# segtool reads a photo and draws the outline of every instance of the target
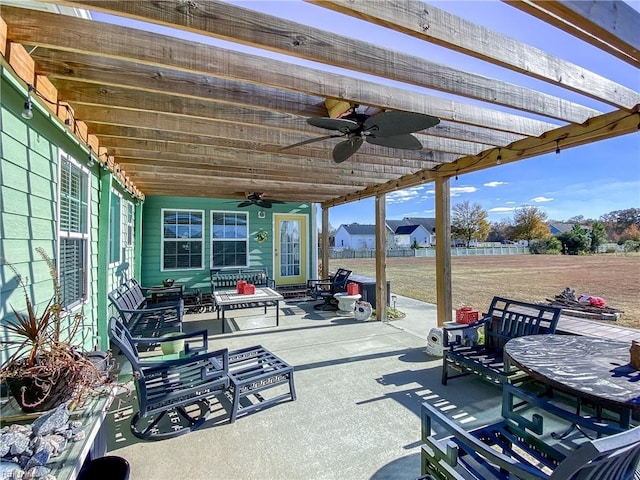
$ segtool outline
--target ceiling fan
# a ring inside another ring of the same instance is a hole
[[[420,150],[423,144],[411,133],[435,126],[440,122],[439,118],[433,116],[411,112],[395,111],[385,111],[372,115],[358,112],[358,104],[345,115],[339,118],[313,117],[306,119],[309,124],[318,127],[339,132],[335,134],[310,139],[282,148],[284,150],[330,138],[347,137],[334,147],[332,155],[335,163],[341,163],[356,153],[364,141],[373,144],[393,148],[409,150]]]
[[[281,204],[286,202],[278,200],[264,198],[264,192],[252,192],[247,196],[247,200],[241,202],[236,206],[240,208],[247,207],[253,205],[268,209],[272,207],[273,204]]]

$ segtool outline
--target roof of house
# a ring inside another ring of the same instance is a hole
[[[363,224],[353,223],[351,224],[346,224],[340,225],[351,235],[375,235],[375,225],[368,224],[370,225]]]
[[[395,231],[395,234],[401,235],[405,235],[413,233],[416,229],[420,227],[420,225],[402,225],[398,227],[397,227]]]
[[[549,224],[549,228],[552,229],[552,228],[556,230],[561,233],[563,233],[568,232],[572,230],[575,224],[575,223],[554,222]],[[589,227],[582,225],[581,226],[585,231]]]

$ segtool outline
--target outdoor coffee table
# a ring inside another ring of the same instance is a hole
[[[279,301],[284,300],[284,297],[273,289],[266,287],[255,287],[255,294],[240,294],[235,290],[218,291],[214,292],[213,297],[214,306],[217,312],[217,319],[220,319],[220,312],[222,312],[222,332],[225,333],[225,312],[229,310],[250,308],[263,307],[266,315],[268,306],[276,306],[276,326],[279,326]]]

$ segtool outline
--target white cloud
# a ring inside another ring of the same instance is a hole
[[[495,207],[488,210],[490,212],[500,213],[503,212],[511,212],[515,210],[516,210],[517,207]]]
[[[503,185],[507,185],[508,183],[509,182],[496,181],[493,181],[482,184],[486,187],[497,187]]]
[[[531,199],[532,202],[539,203],[547,202],[555,200],[552,198],[542,196],[538,196]]]
[[[386,202],[390,204],[397,204],[407,202],[416,199],[420,195],[420,191],[424,188],[419,186],[393,192],[388,193],[386,196]]]
[[[466,193],[473,193],[479,190],[475,187],[471,186],[464,186],[462,187],[452,187],[450,190],[451,197],[456,197]]]
[[[509,205],[513,204],[517,204],[516,203],[515,201],[506,201],[508,202],[504,202]]]

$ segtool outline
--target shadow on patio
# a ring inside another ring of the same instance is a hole
[[[129,433],[129,422],[132,411],[125,398],[116,416],[117,399],[108,417],[109,453],[127,458],[131,465],[131,478],[137,480],[190,478],[205,479],[414,479],[420,476],[420,404],[424,401],[437,402],[450,412],[456,408],[472,425],[499,416],[501,389],[471,377],[453,381],[447,387],[441,386],[441,359],[425,354],[427,333],[436,324],[435,307],[399,296],[397,308],[407,314],[404,319],[387,322],[361,322],[312,309],[313,302],[287,302],[281,306],[280,327],[275,329],[272,310],[265,317],[260,309],[236,311],[231,323],[241,328],[234,333],[220,335],[220,323],[212,312],[185,316],[185,330],[208,329],[210,336],[210,350],[226,347],[231,350],[261,344],[294,366],[297,401],[281,403],[240,418],[233,424],[228,423],[231,404],[225,397],[215,401],[209,421],[201,429],[183,436],[160,442],[142,442]],[[260,324],[268,328],[246,330]]]

